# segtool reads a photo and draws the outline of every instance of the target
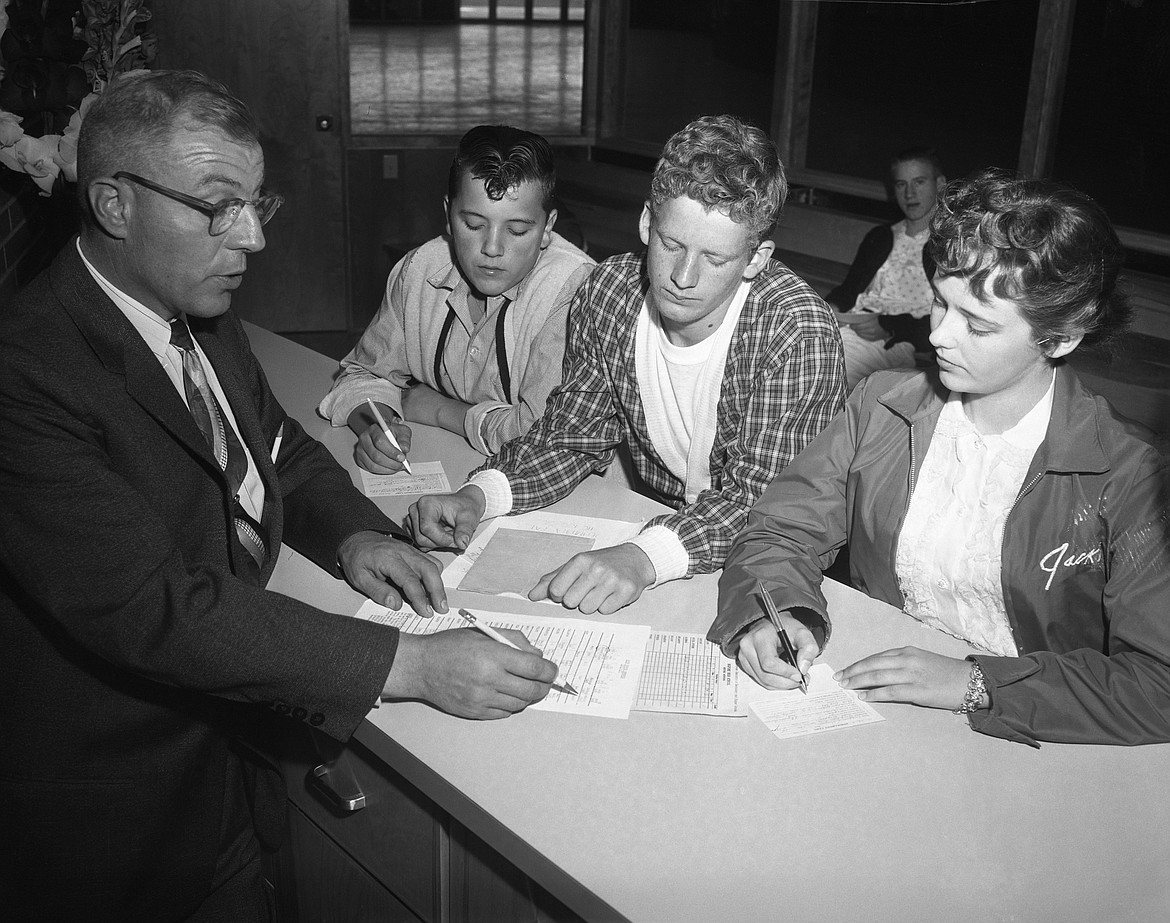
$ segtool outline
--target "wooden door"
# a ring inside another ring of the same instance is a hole
[[[232,300],[240,316],[273,331],[343,330],[348,327],[344,177],[344,123],[348,115],[347,2],[335,0],[154,0],[152,26],[160,42],[156,68],[193,68],[221,80],[253,109],[261,128],[268,187],[286,196],[285,204],[265,229],[267,249],[250,260],[245,281]]]

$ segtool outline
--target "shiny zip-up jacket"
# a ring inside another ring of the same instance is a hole
[[[1035,745],[1040,741],[1128,744],[1170,741],[1170,545],[1166,468],[1142,427],[1118,417],[1103,398],[1088,393],[1068,366],[1058,368],[1050,425],[1006,520],[1002,550],[1002,583],[1006,609],[1019,657],[978,655],[993,705],[970,716],[971,726],[984,733]],[[719,613],[707,636],[732,657],[738,634],[760,614],[750,598],[757,578],[765,580],[779,609],[800,609],[823,644],[831,630],[821,585],[822,571],[848,539],[852,582],[862,592],[900,608],[904,605],[895,570],[897,541],[913,489],[947,394],[934,372],[879,372],[861,383],[832,422],[761,495],[729,554],[720,583]]]

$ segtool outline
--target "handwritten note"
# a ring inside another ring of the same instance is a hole
[[[464,553],[458,556],[444,568],[443,577],[446,586],[467,591],[524,598],[542,576],[555,570],[579,552],[621,544],[641,530],[641,522],[629,522],[538,511],[520,515],[493,519],[479,530]]]
[[[578,692],[577,696],[551,691],[545,699],[530,707],[534,709],[613,718],[628,718],[637,690],[650,628],[580,619],[538,617],[475,610],[476,617],[498,629],[514,629],[523,633],[545,656],[559,666],[558,681],[570,683]],[[392,611],[367,600],[355,616],[388,624],[413,634],[429,634],[447,629],[472,630],[459,616],[436,615],[428,619],[419,616],[408,606]]]
[[[842,688],[832,677],[836,669],[824,663],[813,664],[808,674],[809,688],[807,696],[797,689],[784,691],[766,690],[756,686],[757,692],[751,692],[750,710],[778,737],[782,739],[865,724],[885,720],[872,706],[858,698],[855,691]]]
[[[408,474],[404,471],[389,475],[378,475],[360,469],[364,493],[369,497],[381,497],[450,492],[450,483],[440,461],[428,461],[424,462],[412,462],[413,474]]]

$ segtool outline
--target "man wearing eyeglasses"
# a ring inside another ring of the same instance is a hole
[[[264,162],[253,117],[226,89],[194,72],[157,72],[128,76],[110,85],[86,115],[79,142],[78,169],[83,231],[0,317],[0,720],[5,744],[0,776],[0,887],[7,919],[262,920],[268,917],[259,874],[259,845],[279,839],[282,789],[242,743],[258,718],[272,711],[343,741],[381,697],[423,699],[459,716],[503,717],[546,695],[557,668],[530,648],[514,650],[468,630],[421,637],[321,611],[264,589],[282,540],[377,601],[396,606],[404,596],[421,612],[447,609],[437,563],[401,539],[402,532],[352,486],[349,476],[276,402],[229,305],[281,199],[263,188]]]

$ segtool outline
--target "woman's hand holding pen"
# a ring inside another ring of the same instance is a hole
[[[872,702],[903,702],[928,707],[954,709],[962,705],[972,670],[970,661],[945,656],[913,647],[903,647],[868,656],[838,672],[834,677],[843,687],[858,690],[859,698]]]
[[[776,630],[767,618],[762,618],[751,624],[738,643],[737,662],[744,671],[762,686],[772,689],[793,689],[800,685],[802,675],[807,673],[809,668],[819,653],[818,645],[812,633],[799,621],[785,611],[780,613],[780,618],[796,650],[799,670],[785,658],[784,650]]]

